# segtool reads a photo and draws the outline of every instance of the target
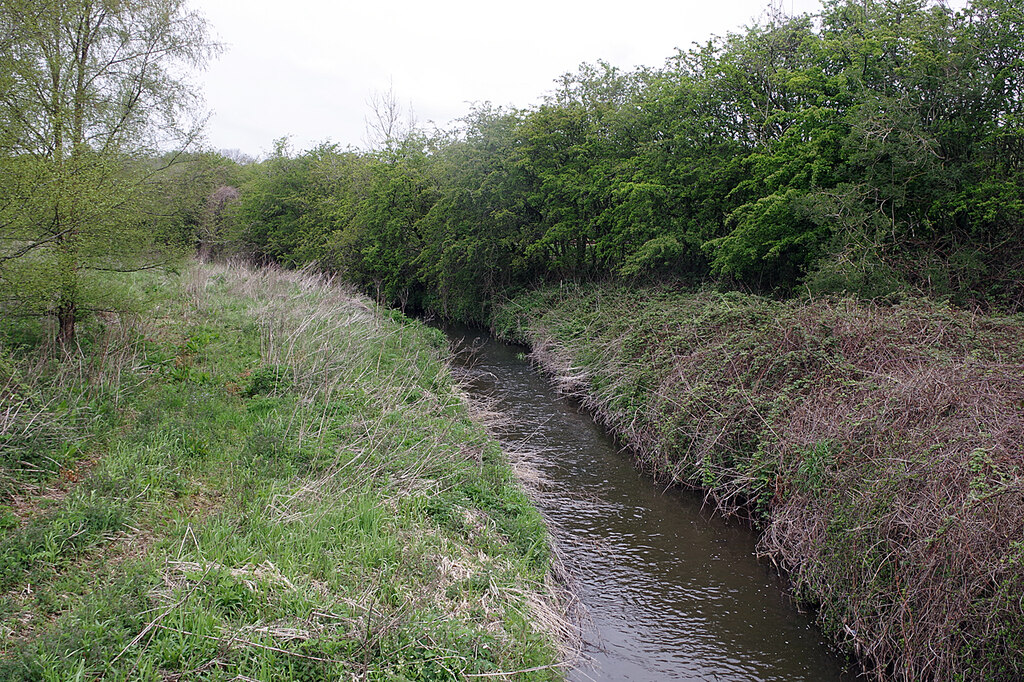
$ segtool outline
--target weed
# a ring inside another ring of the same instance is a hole
[[[862,657],[877,678],[909,679],[1015,679],[1024,673],[1024,657],[1019,646],[1024,618],[1019,606],[1024,587],[1010,558],[1024,533],[1024,411],[1024,351],[1020,319],[984,317],[930,302],[910,300],[891,306],[840,299],[778,302],[749,295],[595,284],[554,287],[526,294],[497,309],[492,323],[500,334],[532,345],[531,358],[549,372],[557,388],[578,398],[634,450],[641,464],[660,477],[703,489],[724,513],[745,513],[762,523],[761,551],[790,572],[796,594],[819,605],[822,623]]]

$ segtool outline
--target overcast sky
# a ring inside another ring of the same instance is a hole
[[[638,65],[659,66],[676,50],[743,27],[764,14],[769,0],[522,0],[501,3],[484,0],[246,0],[190,0],[208,19],[215,37],[227,48],[198,79],[212,114],[208,127],[208,142],[215,149],[237,149],[254,156],[266,154],[275,138],[288,135],[297,151],[327,140],[344,145],[365,146],[369,98],[390,88],[403,106],[411,106],[419,123],[433,122],[442,127],[468,112],[471,101],[523,107],[536,103],[558,76],[584,63],[602,59],[626,70]],[[820,10],[819,0],[782,0],[785,10],[796,13]]]

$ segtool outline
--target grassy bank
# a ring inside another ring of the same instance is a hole
[[[107,315],[84,328],[80,347],[69,354],[45,345],[41,328],[6,320],[0,353],[0,679],[411,680],[504,679],[515,670],[517,679],[558,679],[556,636],[561,616],[550,583],[547,535],[495,442],[473,421],[442,360],[447,347],[441,332],[375,311],[358,297],[310,274],[201,266],[178,278],[137,277],[131,284],[135,300],[148,300],[146,316]]]
[[[518,298],[498,309],[493,322],[499,333],[531,344],[533,358],[552,374],[561,390],[577,396],[634,449],[642,465],[665,479],[702,487],[727,512],[752,513],[763,528],[762,551],[790,573],[798,596],[819,605],[823,626],[862,658],[875,678],[906,680],[1007,680],[1024,678],[1024,323],[1020,318],[986,318],[921,301],[885,307],[838,300],[781,303],[739,294],[692,293],[595,285],[552,288]]]

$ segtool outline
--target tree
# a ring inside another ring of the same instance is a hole
[[[306,188],[309,183],[310,159],[307,155],[293,155],[287,136],[274,141],[274,150],[269,158],[254,167],[240,199],[239,216],[243,226],[239,235],[242,249],[255,261],[262,264],[275,263],[288,266],[298,264],[302,230],[301,219],[306,211]]]
[[[443,141],[434,157],[433,176],[438,187],[438,197],[422,220],[423,231],[422,248],[417,257],[418,273],[427,288],[426,305],[445,317],[486,323],[489,302],[510,292],[530,274],[524,252],[527,236],[532,234],[531,222],[542,217],[527,205],[527,185],[516,161],[516,145],[523,112],[502,110],[486,103],[474,106],[471,113],[462,119],[463,133]]]
[[[55,315],[58,322],[58,339],[65,344],[74,338],[76,321],[90,309],[104,308],[107,287],[98,286],[94,274],[150,267],[162,260],[169,240],[160,232],[161,221],[148,210],[153,179],[181,158],[168,149],[184,150],[196,142],[201,122],[193,115],[198,97],[182,74],[203,64],[217,48],[208,41],[205,19],[186,8],[184,0],[0,0],[0,41],[5,47],[0,62],[0,121],[4,127],[0,149],[0,279],[5,290],[0,305],[26,313]]]

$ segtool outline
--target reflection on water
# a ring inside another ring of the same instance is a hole
[[[725,522],[702,509],[701,497],[660,486],[639,471],[591,419],[551,390],[542,376],[521,358],[522,349],[492,340],[480,333],[462,328],[448,333],[479,347],[471,364],[473,389],[498,399],[502,412],[512,420],[504,444],[522,453],[544,482],[537,503],[550,526],[589,613],[585,652],[589,660],[570,673],[570,680],[728,680],[732,681],[769,680],[849,680],[808,615],[798,613],[779,579],[755,558],[755,538],[748,528]]]

